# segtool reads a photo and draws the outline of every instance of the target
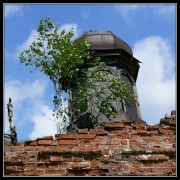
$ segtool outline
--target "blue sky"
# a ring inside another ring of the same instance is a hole
[[[73,26],[76,38],[85,32],[94,29],[98,31],[110,31],[130,45],[133,51],[133,56],[142,62],[140,68],[137,80],[137,88],[140,104],[142,119],[151,125],[157,124],[166,113],[170,115],[171,111],[176,109],[176,17],[177,8],[175,4],[84,4],[13,4],[7,3],[3,5],[4,17],[4,87],[5,91],[4,96],[4,131],[9,134],[9,125],[6,105],[10,96],[13,104],[14,119],[18,135],[18,140],[26,140],[56,134],[56,125],[53,119],[52,113],[53,107],[52,101],[53,97],[53,87],[49,79],[39,72],[29,73],[30,69],[20,63],[18,56],[31,43],[40,19],[51,16],[52,23],[59,24],[61,28],[68,30]]]

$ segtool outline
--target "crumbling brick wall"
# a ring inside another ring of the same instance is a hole
[[[25,144],[20,146],[6,146],[4,152],[4,175],[7,176],[176,176],[176,115],[175,111],[171,111],[171,116],[165,115],[165,118],[160,120],[160,124],[152,126],[142,123],[135,123],[130,120],[124,120],[121,122],[115,122],[107,125],[102,129],[97,128],[93,129],[79,129],[77,133],[64,135],[60,134],[56,134],[53,140],[53,136],[49,136],[37,139],[37,140],[25,142]]]

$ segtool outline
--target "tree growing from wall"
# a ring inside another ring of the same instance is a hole
[[[49,17],[45,19],[41,19],[37,29],[37,34],[29,48],[23,51],[19,56],[20,62],[25,64],[27,66],[31,66],[43,73],[45,75],[49,77],[54,87],[54,100],[53,98],[54,107],[53,114],[56,118],[58,133],[66,132],[66,128],[70,123],[78,121],[82,116],[86,116],[87,120],[91,121],[94,125],[98,125],[97,117],[92,116],[91,112],[93,104],[97,106],[100,112],[107,116],[112,115],[114,118],[117,114],[117,111],[111,102],[118,98],[126,105],[129,105],[129,100],[132,99],[137,102],[137,99],[135,95],[130,93],[128,85],[116,75],[109,72],[106,68],[106,66],[99,57],[94,58],[89,50],[90,43],[89,43],[84,39],[73,39],[73,28],[67,32],[65,30],[59,31],[59,24],[54,25]],[[77,89],[77,95],[72,99],[68,99],[63,98],[62,93],[72,89],[76,83]],[[86,65],[87,61],[91,67],[97,67],[88,72]],[[106,89],[100,85],[108,80],[108,85]],[[63,104],[68,101],[68,105],[66,108]],[[111,76],[110,80],[107,76]],[[108,94],[106,91],[108,88]]]

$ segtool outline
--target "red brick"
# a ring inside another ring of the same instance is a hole
[[[143,167],[143,163],[138,161],[132,161],[131,163],[130,161],[131,166],[135,168]]]
[[[79,165],[80,168],[89,168],[89,162],[80,162]]]
[[[121,144],[121,140],[119,139],[111,139],[111,144],[114,145],[120,145]]]
[[[9,156],[5,156],[4,158],[4,162],[9,162],[10,159]]]
[[[67,173],[67,176],[86,176],[86,175],[88,171],[84,169],[85,170],[79,169],[81,170],[73,169],[69,169]]]
[[[29,146],[36,146],[37,145],[37,141],[31,141],[30,143],[29,141]]]
[[[24,172],[22,171],[12,171],[8,172],[10,171],[5,171],[4,173],[6,177],[6,175],[9,176],[23,176]]]
[[[53,136],[45,136],[41,138],[37,138],[37,140],[44,140],[42,139],[47,140],[53,140]]]
[[[19,158],[17,157],[10,157],[10,162],[19,162]]]
[[[58,141],[56,140],[38,140],[38,145],[50,145],[48,146],[53,145],[58,145]]]
[[[130,139],[131,138],[131,134],[123,134],[115,136],[120,139]]]
[[[63,162],[71,162],[72,160],[72,156],[63,156]]]
[[[50,159],[50,161],[54,162],[58,162],[63,161],[63,160],[62,156],[51,156]]]
[[[79,162],[71,162],[69,163],[70,167],[70,168],[74,169],[78,169],[80,166],[79,167]]]
[[[6,170],[12,171],[16,171],[16,166],[5,166],[5,170],[8,171]]]
[[[37,170],[42,170],[46,169],[46,163],[42,162],[44,163],[37,163]]]
[[[133,123],[133,121],[128,119],[126,119],[121,121],[125,124],[129,124]]]
[[[172,134],[176,131],[174,129],[170,128],[159,128],[159,133],[164,134]]]
[[[67,162],[59,162],[59,169],[65,169],[69,168],[70,165],[69,164],[71,163]]]
[[[151,172],[151,168],[147,167],[148,168],[130,168],[130,174],[139,175],[143,175],[144,173],[144,176],[146,172],[147,173]]]
[[[144,135],[148,135],[150,133],[145,129],[137,129],[137,134]]]
[[[40,162],[49,162],[50,156],[41,156],[40,158]]]
[[[46,169],[44,175],[65,175],[65,169],[61,169],[57,170],[49,169],[50,170]]]
[[[158,135],[159,133],[159,131],[157,130],[152,130],[154,131],[149,131],[149,136]]]
[[[134,126],[133,124],[134,128],[141,130],[143,130],[147,129],[147,125],[144,123],[140,123],[136,122],[135,124],[134,122]]]
[[[34,151],[35,149],[35,147],[33,146],[24,146],[24,151]]]
[[[75,135],[76,139],[94,139],[95,138],[95,134],[77,134]]]
[[[79,143],[79,141],[77,140],[59,140],[59,144],[62,145],[69,145],[67,144],[74,145],[78,145]]]
[[[73,158],[72,156],[72,161],[75,162],[82,162],[84,159],[84,157],[80,156],[74,156]]]
[[[37,157],[30,157],[29,162],[37,162],[38,161]]]
[[[158,160],[168,160],[170,158],[168,156],[164,155],[157,155]]]
[[[75,139],[75,134],[55,134],[55,139],[59,140],[62,139],[62,140],[69,139]]]
[[[48,169],[50,169],[57,170],[58,168],[58,163],[52,162],[48,162],[46,165]]]
[[[99,170],[97,169],[91,169],[88,173],[87,177],[88,176],[99,176]]]
[[[115,155],[115,161],[121,161],[122,159],[122,155]]]
[[[99,139],[100,142],[99,143],[100,145],[105,144],[106,145],[110,145],[111,143],[111,138],[106,136],[100,137],[102,136],[98,136],[97,139]]]
[[[163,168],[159,168],[158,167],[154,168],[151,168],[151,172],[156,173],[163,173],[167,174],[172,173],[172,168],[166,168],[168,167]]]
[[[95,134],[95,129],[93,128],[94,129],[89,129],[89,134]]]
[[[27,155],[30,157],[36,157],[38,155],[38,151],[27,151]]]
[[[105,128],[124,128],[124,123],[120,122],[113,122],[115,123],[111,123],[105,124]]]
[[[99,169],[101,167],[101,163],[98,161],[99,162],[95,161],[97,162],[90,162],[90,168],[93,169]]]
[[[29,160],[29,156],[20,156],[19,158],[19,162],[28,162]]]
[[[35,141],[26,141],[24,142],[24,146],[36,146],[37,144],[37,140],[33,140]]]
[[[35,176],[39,175],[40,172],[40,174],[44,172],[41,170],[37,171],[39,170],[24,170],[24,171],[23,175],[26,176]]]
[[[81,134],[88,134],[88,128],[83,128],[85,129],[78,129],[78,133]]]
[[[26,170],[36,170],[37,168],[37,164],[35,163],[28,163],[26,167]]]

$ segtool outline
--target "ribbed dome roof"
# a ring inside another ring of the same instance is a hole
[[[92,30],[88,32],[84,32],[82,36],[79,37],[79,39],[84,38],[89,42],[91,43],[90,50],[114,50],[121,49],[123,50],[132,56],[133,56],[133,54],[132,50],[128,44],[116,36],[110,31],[103,32],[99,32],[94,30]]]

